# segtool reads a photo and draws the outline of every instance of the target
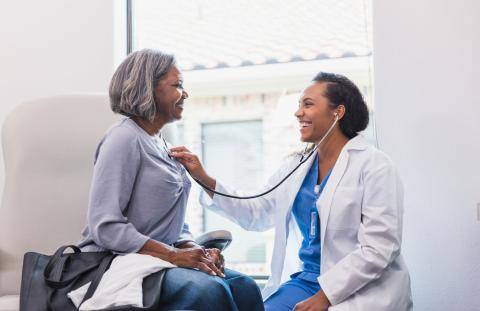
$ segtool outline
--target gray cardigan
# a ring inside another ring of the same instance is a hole
[[[112,126],[98,145],[95,155],[93,180],[91,186],[86,228],[82,231],[82,238],[79,244],[83,251],[94,251],[109,250],[119,253],[138,252],[149,238],[168,244],[173,244],[193,239],[184,220],[187,202],[191,184],[182,165],[175,160],[169,158],[162,140],[157,136],[151,136],[129,118],[125,118]]]

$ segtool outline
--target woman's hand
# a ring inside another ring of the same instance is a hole
[[[216,248],[212,248],[204,249],[203,247],[192,241],[187,241],[183,243],[178,245],[177,244],[177,248],[182,249],[186,249],[190,248],[191,249],[196,248],[204,250],[206,254],[206,257],[211,260],[214,265],[223,273],[224,273],[224,258],[220,250]]]
[[[208,253],[202,248],[194,243],[195,247],[187,248],[176,248],[161,242],[150,239],[143,246],[139,251],[139,253],[153,256],[169,262],[179,267],[198,269],[210,275],[217,275],[221,277],[225,277],[223,273],[209,257]],[[184,242],[183,246],[188,245]]]
[[[213,260],[209,257],[208,252],[201,248],[188,248],[184,249],[176,248],[171,254],[168,261],[174,264],[179,267],[190,268],[198,269],[208,274],[216,276],[225,277],[223,273],[215,264]]]
[[[206,249],[207,255],[212,261],[218,269],[224,273],[225,262],[224,259],[223,255],[222,255],[220,250],[216,248],[208,248],[210,249]]]
[[[311,297],[295,305],[294,310],[295,311],[323,311],[328,310],[328,309],[331,305],[328,299],[322,290],[321,290]]]

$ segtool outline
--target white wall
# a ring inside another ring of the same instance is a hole
[[[39,97],[78,92],[105,92],[113,70],[114,62],[114,0],[88,0],[76,1],[72,0],[18,1],[0,0],[0,124],[2,124],[7,114],[17,105],[25,100]],[[0,171],[0,189],[3,189],[4,168],[2,163]],[[32,139],[34,139],[35,124],[31,124],[32,132]],[[82,108],[78,106],[78,113],[87,113]]]
[[[411,272],[415,310],[425,311],[434,310],[480,310],[480,222],[477,218],[477,205],[480,200],[480,67],[478,59],[480,52],[480,2],[473,0],[448,1],[444,0],[408,0],[396,1],[374,0],[374,37],[375,97],[379,146],[392,156],[402,173],[406,191],[403,251]]]

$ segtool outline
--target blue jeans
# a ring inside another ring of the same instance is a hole
[[[173,310],[222,311],[264,311],[262,298],[259,289],[254,280],[247,276],[232,270],[225,269],[225,278],[211,276],[203,272],[191,269],[179,268],[173,268],[166,271],[163,281],[160,300],[161,300],[161,310]]]
[[[314,282],[308,281],[298,278],[293,278],[288,281],[282,284],[277,291],[270,296],[265,302],[265,311],[288,311],[293,310],[296,304],[300,302],[309,298],[317,293],[320,289],[318,282]]]

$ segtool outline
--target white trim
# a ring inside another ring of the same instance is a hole
[[[365,56],[363,57],[355,57],[299,62],[286,63],[215,69],[187,71],[183,72],[186,89],[189,93],[191,97],[203,97],[271,92],[299,90],[309,83],[316,73],[323,71],[347,74],[353,80],[368,78],[368,71],[364,70],[370,65],[371,56]]]

